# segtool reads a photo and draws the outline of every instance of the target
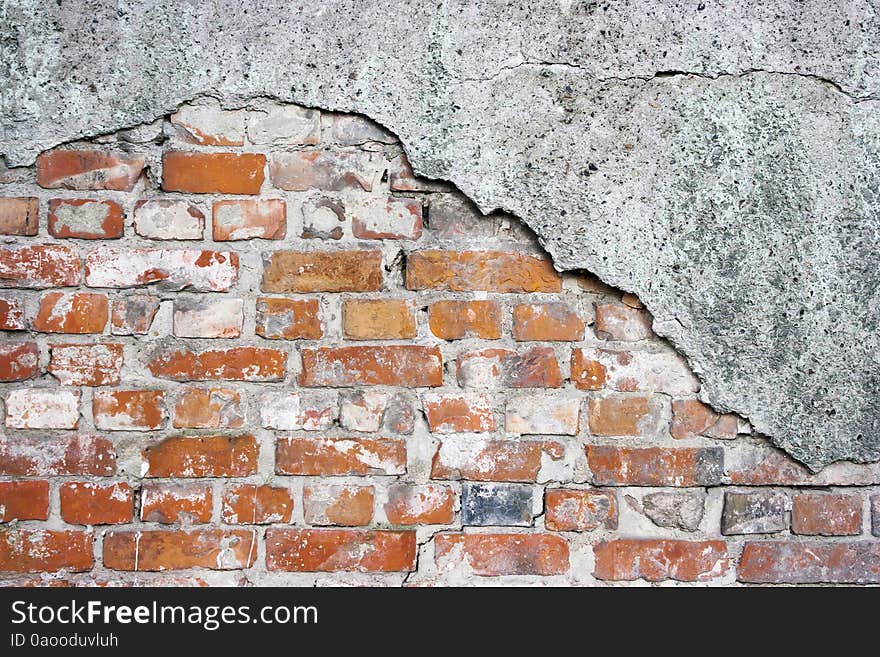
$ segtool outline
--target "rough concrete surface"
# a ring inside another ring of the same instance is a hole
[[[485,211],[503,207],[533,227],[559,269],[584,268],[637,295],[655,315],[655,329],[682,350],[703,382],[702,395],[720,410],[739,412],[786,450],[815,470],[837,459],[880,460],[878,212],[880,203],[880,5],[876,1],[734,2],[652,0],[606,3],[538,0],[526,3],[491,1],[373,3],[362,0],[300,3],[240,1],[1,1],[0,6],[2,105],[1,151],[10,166],[30,164],[41,150],[69,140],[149,122],[197,95],[214,95],[231,108],[259,95],[332,110],[364,113],[399,135],[418,174],[452,181]]]

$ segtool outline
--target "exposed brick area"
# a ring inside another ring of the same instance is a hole
[[[612,289],[585,272],[558,273],[522,223],[500,212],[484,218],[451,186],[416,178],[394,137],[364,118],[257,100],[239,109],[201,98],[162,120],[162,139],[124,143],[112,135],[43,152],[30,174],[0,181],[0,584],[163,584],[163,571],[216,585],[395,585],[684,583],[722,585],[757,584],[880,583],[880,466],[841,463],[814,474],[773,447],[741,418],[709,407],[686,361],[652,331],[652,317],[635,296]]]

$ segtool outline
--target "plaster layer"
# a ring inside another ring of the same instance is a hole
[[[66,141],[149,122],[197,95],[213,95],[232,108],[258,96],[368,115],[399,135],[418,174],[452,181],[485,211],[500,207],[517,215],[536,231],[559,269],[589,269],[613,285],[636,293],[655,315],[655,330],[681,349],[703,382],[702,396],[722,411],[737,411],[784,449],[815,470],[835,460],[880,460],[878,237],[880,189],[880,24],[877,1],[763,3],[654,1],[602,3],[541,0],[527,3],[491,1],[372,3],[362,0],[304,3],[221,0],[214,2],[4,1],[0,5],[2,105],[0,148],[9,165],[28,165],[40,151]]]

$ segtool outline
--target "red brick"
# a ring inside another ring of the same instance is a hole
[[[561,292],[561,278],[554,270],[549,260],[522,254],[491,251],[429,251],[415,251],[408,256],[406,266],[406,287],[413,290],[438,289],[454,291],[484,291],[529,293],[534,292]]]
[[[388,501],[384,504],[384,509],[387,520],[393,525],[448,525],[453,523],[455,514],[455,505],[456,495],[453,489],[443,486],[431,484],[419,485],[401,483],[388,486]]]
[[[808,535],[838,536],[857,535],[861,533],[862,525],[862,497],[855,494],[801,493],[794,496],[791,515],[792,531],[797,534]]]
[[[609,436],[635,436],[640,435],[645,432],[642,427],[646,420],[651,418],[650,398],[642,396],[616,396],[589,400],[589,425],[592,435]]]
[[[362,340],[412,339],[417,336],[417,329],[414,302],[394,299],[345,299],[343,303],[342,309],[343,323],[343,336],[348,339]]]
[[[199,208],[185,201],[169,199],[140,200],[134,206],[134,227],[136,234],[149,239],[170,240],[199,240],[203,239],[205,216]]]
[[[97,293],[52,291],[44,293],[40,299],[38,315],[33,322],[33,329],[40,332],[82,334],[102,333],[108,320],[108,301],[106,295]]]
[[[265,155],[254,153],[214,153],[171,151],[163,153],[162,188],[167,191],[198,193],[241,194],[258,194],[264,181]]]
[[[39,200],[34,197],[0,198],[0,235],[31,236],[37,235],[39,222],[38,215]]]
[[[48,228],[50,235],[59,238],[98,239],[114,239],[124,236],[124,213],[121,204],[108,200],[102,201],[90,199],[54,199],[50,201]]]
[[[656,337],[652,330],[652,318],[648,312],[624,305],[605,303],[597,303],[595,307],[595,329],[596,337],[604,340],[627,341],[638,341]]]
[[[406,472],[407,457],[405,441],[397,439],[347,438],[307,438],[290,437],[278,439],[276,446],[276,474],[316,476],[379,475],[400,475]]]
[[[357,385],[390,385],[414,388],[440,386],[443,382],[442,357],[439,348],[414,345],[395,345],[391,346],[374,346],[302,349],[302,372],[299,378],[299,385],[306,387],[322,386],[335,387],[347,387]]]
[[[149,295],[138,294],[114,300],[112,304],[111,323],[111,334],[116,335],[143,335],[148,333],[160,305],[160,298]]]
[[[173,333],[176,337],[195,338],[235,338],[240,336],[244,318],[244,300],[240,298],[220,297],[179,297],[174,300]]]
[[[160,428],[166,416],[164,406],[164,392],[156,390],[96,390],[93,395],[92,410],[95,425],[98,429],[116,431],[152,431]]]
[[[584,324],[576,312],[564,303],[549,303],[547,304],[519,304],[514,307],[513,316],[513,334],[515,339],[519,341],[579,341],[583,339],[584,333]]]
[[[37,159],[37,182],[42,187],[52,189],[132,191],[144,168],[144,157],[93,150],[65,150],[57,149],[39,155]]]
[[[834,543],[824,542],[801,542],[765,541],[745,544],[738,568],[738,580],[750,583],[816,584],[821,583],[856,584],[880,584],[880,541]]]
[[[195,291],[226,292],[238,281],[239,259],[236,253],[192,249],[188,250],[149,249],[115,250],[103,248],[89,253],[86,258],[85,279],[88,287],[109,288],[119,288],[134,287],[151,284],[158,284],[160,288],[171,290],[189,289]]]
[[[680,439],[686,439],[701,436],[718,439],[735,439],[738,432],[738,418],[732,414],[721,415],[715,412],[712,408],[698,400],[687,399],[685,400],[673,400],[672,405],[672,420],[670,431],[673,438]]]
[[[104,565],[109,569],[131,571],[150,571],[179,570],[193,568],[206,568],[214,570],[232,570],[252,567],[256,554],[256,533],[252,530],[228,530],[212,529],[208,530],[180,531],[161,530],[145,531],[110,531],[104,536],[103,553]]]
[[[634,448],[617,446],[587,445],[585,449],[593,483],[599,485],[672,486],[686,487],[716,485],[720,483],[723,472],[723,450],[719,448],[666,448],[656,447]]]
[[[61,485],[60,490],[61,516],[67,524],[90,525],[123,524],[132,521],[134,505],[134,496],[131,487],[125,483],[106,484],[86,482],[68,482]]]
[[[98,386],[119,384],[123,365],[123,344],[102,343],[100,344],[51,344],[51,357],[48,370],[64,385]]]
[[[244,413],[241,403],[240,395],[237,391],[226,388],[206,388],[186,387],[180,392],[174,409],[173,426],[185,428],[241,428],[244,424]]]
[[[493,400],[487,395],[470,396],[444,393],[423,395],[423,405],[430,432],[443,434],[454,433],[489,432],[496,430],[496,424]]]
[[[501,337],[501,305],[494,301],[464,301],[446,300],[430,304],[428,314],[429,327],[433,334],[439,338],[446,340],[452,340],[469,338],[496,339]]]
[[[682,356],[670,351],[630,351],[610,349],[581,349],[573,350],[572,365],[572,378],[578,388],[585,389],[596,389],[600,387],[623,392],[657,392],[679,396],[690,396],[697,392],[700,386],[698,379],[693,375]]]
[[[554,461],[559,461],[565,456],[565,450],[561,443],[549,441],[533,441],[501,440],[479,441],[470,440],[466,443],[447,440],[439,445],[432,461],[431,479],[463,479],[475,481],[496,481],[537,482],[544,458]]]
[[[246,476],[256,473],[259,448],[255,439],[251,434],[232,437],[224,436],[198,436],[194,437],[180,436],[171,437],[143,450],[143,456],[147,466],[144,476],[151,477],[223,477]]]
[[[213,206],[213,240],[220,241],[246,240],[256,238],[279,240],[286,236],[286,202],[280,199],[261,199],[257,200],[228,200],[215,202]]]
[[[37,388],[23,387],[11,391],[5,395],[6,417],[6,426],[21,429],[76,429],[79,419],[79,410],[80,392],[57,388]]]
[[[39,358],[39,348],[35,342],[11,343],[0,344],[0,381],[22,381],[35,377],[40,373]]]
[[[379,291],[382,286],[383,276],[381,251],[298,252],[294,251],[276,251],[265,256],[262,288],[264,292],[278,293],[295,292],[358,292]]]
[[[320,302],[316,299],[295,300],[291,299],[259,297],[256,303],[256,323],[255,330],[257,335],[269,339],[320,339],[324,335],[321,318]]]
[[[47,520],[49,512],[49,482],[42,480],[28,480],[24,481],[14,481],[0,482],[0,523],[6,523],[15,520]]]
[[[67,475],[88,476],[113,476],[116,472],[116,453],[112,443],[105,438],[91,436],[79,435],[68,438],[22,437],[7,438],[0,436],[0,474],[8,476],[62,476]]]
[[[545,528],[554,531],[589,531],[601,526],[607,529],[618,529],[618,515],[615,493],[602,491],[548,488],[545,493]]]
[[[487,349],[459,354],[457,362],[457,378],[460,386],[468,388],[487,388],[491,389],[512,388],[557,388],[562,386],[563,380],[554,351],[548,347],[535,347],[523,353],[505,349]]]
[[[25,310],[23,297],[8,295],[0,298],[0,330],[11,331],[26,330],[27,326],[25,322],[24,315]]]
[[[223,523],[232,524],[256,524],[289,523],[294,506],[294,502],[289,490],[284,487],[274,487],[266,485],[240,484],[225,488],[223,495],[221,517]]]
[[[414,570],[417,546],[415,531],[404,532],[324,529],[283,529],[269,528],[266,533],[266,564],[269,571],[323,572],[351,571],[356,572],[404,572]]]
[[[303,506],[306,523],[311,525],[356,526],[368,525],[372,521],[374,501],[374,488],[370,486],[336,485],[319,484],[303,487]]]
[[[527,575],[549,576],[566,574],[570,566],[568,543],[558,535],[536,533],[532,534],[440,534],[435,539],[435,561],[440,568],[454,567],[460,558],[474,574],[480,576]]]
[[[94,561],[92,544],[94,539],[90,532],[80,531],[58,531],[39,529],[8,528],[0,530],[0,571],[22,573],[69,571],[67,572],[84,572],[91,569]]]
[[[256,347],[243,346],[224,349],[208,349],[198,352],[192,351],[185,347],[175,350],[168,349],[160,352],[149,362],[148,366],[153,376],[179,381],[204,380],[276,381],[284,378],[286,371],[287,354],[280,350]]]
[[[271,181],[275,187],[288,191],[307,191],[312,188],[327,191],[359,190],[372,191],[374,183],[378,182],[385,167],[382,155],[361,151],[336,152],[332,151],[300,151],[274,154],[270,167]]]
[[[360,239],[373,239],[416,240],[421,237],[423,225],[421,201],[413,199],[374,199],[356,204],[352,212],[352,232],[354,237]]]
[[[607,373],[605,367],[598,361],[592,358],[584,350],[578,349],[572,350],[571,371],[571,379],[577,389],[584,390],[600,390],[604,388],[607,377]]]
[[[723,576],[728,573],[730,566],[726,544],[722,541],[692,541],[657,539],[620,539],[600,542],[594,545],[595,563],[594,577],[601,580],[630,581],[641,579],[654,582],[668,579],[687,582],[704,581]]]
[[[210,485],[194,484],[144,484],[141,491],[141,521],[146,522],[155,522],[165,524],[179,523],[184,524],[203,524],[211,521],[213,505],[212,489]]]
[[[74,247],[51,245],[28,245],[0,247],[0,281],[5,281],[18,287],[33,288],[66,287],[79,285],[82,277],[78,250]]]

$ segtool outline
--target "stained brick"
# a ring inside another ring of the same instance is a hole
[[[39,200],[34,197],[21,197],[17,198],[0,198],[0,235],[35,236],[38,231],[38,214]]]
[[[42,187],[51,189],[60,188],[76,190],[100,190],[131,191],[140,177],[144,167],[144,157],[92,150],[67,150],[57,149],[40,154],[37,159],[37,182]]]
[[[766,541],[745,544],[737,571],[740,581],[752,583],[805,583],[880,584],[880,542],[850,542],[842,543]]]
[[[218,241],[246,240],[256,238],[279,240],[286,236],[286,202],[280,199],[262,199],[258,200],[228,200],[215,202],[213,206],[213,240]]]
[[[601,527],[608,529],[616,529],[618,525],[618,515],[616,499],[613,493],[603,491],[548,488],[545,493],[545,528],[554,531],[588,531]]]
[[[375,346],[302,349],[302,372],[299,378],[299,385],[307,387],[321,386],[344,387],[356,385],[394,385],[414,388],[442,386],[442,357],[439,348],[414,345],[394,345],[390,346]]]
[[[412,199],[372,199],[368,201],[363,201],[354,205],[352,209],[352,232],[355,238],[362,239],[415,240],[421,238],[423,222],[421,201]]]
[[[505,418],[505,427],[508,433],[529,434],[541,434],[576,435],[579,429],[580,399],[539,396],[527,398],[519,397],[510,397],[507,402]]]
[[[414,570],[416,551],[416,533],[411,531],[397,532],[383,531],[317,529],[278,529],[272,528],[266,531],[266,566],[271,571],[330,572],[342,571],[365,572],[404,572]]]
[[[10,294],[0,297],[0,330],[11,331],[25,330],[27,326],[25,322],[25,315],[24,298],[19,296],[14,296]]]
[[[561,387],[563,380],[554,351],[548,347],[535,347],[527,351],[520,352],[504,349],[485,349],[478,351],[466,352],[458,355],[456,375],[460,386],[467,388],[486,388],[494,390],[505,388],[556,388]]]
[[[110,476],[116,474],[116,453],[112,443],[107,438],[83,435],[68,438],[24,437],[7,438],[0,436],[0,474],[11,476],[62,476],[67,475],[90,476]]]
[[[431,479],[464,479],[478,481],[498,481],[531,482],[537,481],[544,461],[560,461],[564,456],[565,452],[562,444],[550,441],[524,441],[498,440],[482,441],[470,439],[466,441],[446,439],[438,447],[433,458],[431,472]]]
[[[596,303],[595,308],[595,330],[597,338],[606,340],[625,341],[639,341],[655,337],[652,328],[652,317],[645,311],[624,305],[605,303]]]
[[[690,370],[682,357],[670,351],[649,352],[645,351],[630,351],[607,349],[582,349],[573,351],[572,378],[580,389],[596,389],[603,388],[624,392],[658,392],[673,395],[691,395],[699,391],[699,382]]]
[[[478,251],[417,251],[408,255],[406,267],[406,286],[411,290],[438,289],[454,291],[475,291],[480,290],[500,292],[559,292],[561,288],[561,279],[548,260],[522,254],[491,251],[482,252]]]
[[[10,481],[0,482],[0,523],[6,523],[16,520],[47,520],[49,512],[49,482],[44,480],[27,480],[23,481]]]
[[[6,415],[5,422],[7,427],[22,429],[74,429],[78,426],[80,392],[56,388],[20,388],[9,392],[5,396]]]
[[[45,293],[40,297],[38,314],[33,322],[33,329],[39,332],[81,334],[102,333],[108,321],[108,300],[105,294],[80,292],[62,292],[54,291]]]
[[[108,484],[87,482],[66,482],[60,488],[61,517],[69,524],[80,525],[94,525],[123,524],[131,521],[134,507],[134,495],[130,486],[125,483]]]
[[[134,295],[114,300],[112,304],[111,321],[111,334],[116,335],[144,335],[149,331],[160,305],[160,298],[149,295]]]
[[[164,405],[164,392],[153,390],[142,391],[136,390],[95,390],[93,397],[92,407],[95,426],[99,429],[108,430],[119,430],[152,431],[161,427],[166,416]]]
[[[360,292],[377,291],[381,289],[383,277],[381,251],[298,252],[294,251],[276,251],[264,257],[264,270],[261,289],[265,292],[279,293],[292,292]]]
[[[487,395],[462,395],[445,393],[439,394],[424,394],[422,398],[427,421],[431,432],[443,434],[456,433],[484,432],[495,431],[496,425],[493,400]]]
[[[162,289],[226,292],[238,281],[239,261],[237,253],[193,249],[187,250],[146,249],[123,250],[99,249],[89,253],[86,258],[86,286],[101,288],[124,288],[155,284]]]
[[[212,489],[210,485],[197,484],[144,484],[141,491],[141,520],[145,522],[155,522],[165,524],[179,523],[184,524],[202,524],[210,522],[212,514],[213,500]]]
[[[143,476],[152,477],[215,477],[248,476],[256,473],[259,448],[254,437],[249,435],[232,437],[222,436],[201,436],[193,437],[181,436],[171,437],[145,449],[143,455],[147,467]]]
[[[173,333],[176,337],[191,338],[235,338],[240,336],[244,318],[244,299],[226,297],[218,298],[178,297],[174,300]]]
[[[91,569],[94,561],[92,548],[93,538],[91,532],[79,531],[60,531],[41,529],[8,528],[0,530],[0,572],[26,573],[67,571],[72,572],[84,572]]]
[[[221,514],[222,521],[228,524],[257,524],[286,523],[290,522],[294,504],[290,491],[284,487],[275,487],[266,485],[241,484],[233,486],[227,486],[223,494]]]
[[[716,485],[720,483],[723,472],[723,450],[719,448],[696,448],[628,447],[604,445],[587,445],[585,449],[593,483],[600,485],[671,486],[683,487]]]
[[[461,521],[464,526],[531,526],[533,521],[533,491],[531,486],[520,484],[494,483],[465,483],[462,487],[461,510]]]
[[[112,239],[122,237],[124,232],[124,213],[120,204],[109,200],[78,199],[72,200],[54,199],[50,201],[48,227],[50,235],[60,238],[95,239]]]
[[[245,418],[240,395],[236,390],[216,387],[208,388],[186,387],[180,391],[173,411],[173,426],[180,428],[239,428],[243,426]]]
[[[203,212],[195,206],[185,201],[159,199],[137,201],[134,211],[134,229],[137,234],[148,239],[167,240],[198,240],[203,239],[205,219]]]
[[[513,316],[513,334],[515,339],[519,341],[578,341],[583,339],[584,331],[584,324],[576,312],[564,303],[550,303],[548,304],[519,304],[514,307]]]
[[[374,488],[370,486],[336,485],[319,484],[306,486],[303,490],[303,506],[305,519],[308,524],[319,526],[367,526],[372,520],[374,503]]]
[[[362,190],[371,192],[385,170],[384,158],[379,155],[363,151],[301,151],[274,154],[270,167],[270,175],[274,186],[287,191],[307,191],[312,188],[326,191]]]
[[[300,300],[262,297],[257,299],[256,306],[256,334],[267,339],[320,339],[323,335],[320,305],[318,299],[308,299]]]
[[[286,370],[287,354],[281,350],[243,346],[224,349],[208,349],[200,351],[192,351],[188,348],[170,349],[160,348],[148,365],[153,376],[179,381],[204,380],[275,381],[284,378]]]
[[[405,440],[374,438],[309,438],[289,437],[277,439],[276,448],[276,474],[286,475],[329,476],[364,475],[400,475],[406,472],[407,457]]]
[[[35,342],[11,342],[0,345],[0,381],[23,381],[37,376],[40,372],[39,361],[39,348]]]
[[[732,492],[725,492],[721,528],[722,534],[727,535],[772,533],[786,530],[785,512],[787,499],[784,494],[776,491],[757,491],[748,493]]]
[[[499,303],[494,301],[461,301],[450,300],[440,301],[430,304],[428,314],[429,327],[432,333],[441,339],[452,340],[468,338],[497,339],[501,338],[501,307]]]
[[[226,570],[246,568],[252,566],[256,556],[256,533],[250,530],[211,530],[177,531],[156,530],[150,531],[110,531],[104,536],[103,559],[105,567],[115,570],[142,571],[176,570],[192,568],[206,568],[216,570]]]
[[[718,414],[709,407],[698,400],[688,399],[690,400],[673,400],[672,405],[672,420],[670,431],[673,438],[684,439],[702,436],[718,439],[735,439],[738,432],[738,418],[732,414]]]
[[[797,534],[834,536],[857,535],[861,533],[862,521],[862,497],[855,494],[801,493],[794,496],[792,507],[792,531]]]
[[[566,574],[570,566],[568,543],[558,535],[534,533],[529,534],[440,534],[435,539],[435,560],[439,568],[446,570],[460,564],[459,558],[476,576],[531,575],[548,576]]]
[[[343,334],[347,339],[366,340],[409,339],[416,337],[417,331],[414,303],[410,301],[390,299],[345,299],[342,306],[343,320]]]
[[[384,506],[385,516],[392,525],[447,525],[453,523],[456,494],[451,488],[432,484],[418,485],[401,483],[390,486],[387,494],[388,500]]]
[[[42,288],[78,286],[82,278],[80,259],[76,248],[67,246],[47,245],[16,246],[0,247],[0,282],[23,288]]]
[[[709,580],[723,576],[729,571],[730,564],[726,544],[722,541],[686,541],[662,539],[618,539],[594,544],[595,564],[594,577],[604,580],[630,581],[642,578],[649,581],[675,580],[688,582]]]
[[[51,344],[51,357],[48,370],[63,385],[98,386],[107,385],[119,384],[124,359],[123,354],[123,345],[111,343],[99,344]]]

